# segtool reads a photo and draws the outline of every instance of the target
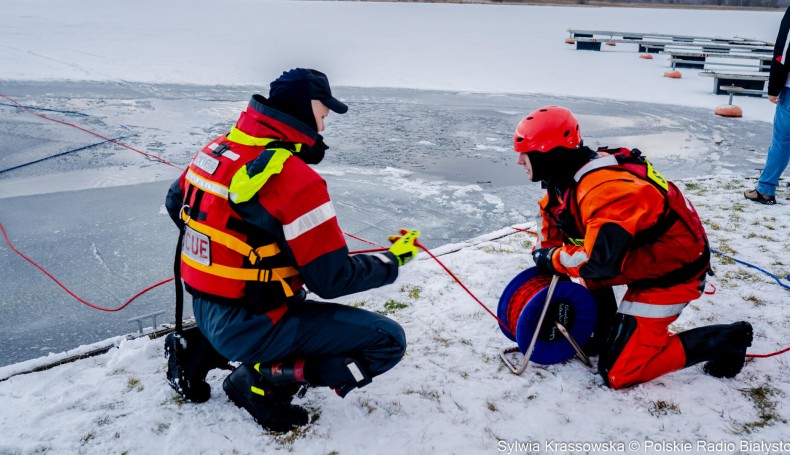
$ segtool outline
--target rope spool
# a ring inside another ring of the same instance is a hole
[[[555,320],[563,325],[577,342],[583,346],[592,334],[595,324],[597,310],[592,294],[584,287],[566,279],[558,283],[529,361],[546,365],[558,363],[573,357],[575,351],[570,343],[564,338],[555,325]],[[509,327],[500,324],[501,331],[510,339],[516,342],[522,354],[526,352],[537,327],[539,317],[545,303],[551,276],[541,274],[533,267],[518,274],[506,287],[500,298],[497,310],[497,317]]]

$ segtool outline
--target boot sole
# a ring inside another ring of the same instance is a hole
[[[753,328],[749,323],[748,330],[743,333],[743,342],[744,360],[736,367],[731,367],[717,368],[715,360],[707,361],[703,368],[706,373],[714,377],[731,379],[741,372],[745,364],[746,356],[746,350],[752,345],[753,339]]]
[[[183,377],[183,372],[177,363],[178,339],[169,337],[165,341],[164,357],[168,359],[167,380],[169,384],[179,395],[184,396],[183,388],[181,385],[181,377]]]
[[[168,384],[184,399],[196,403],[202,403],[207,401],[210,397],[210,386],[204,381],[197,383],[191,388],[187,379],[186,372],[183,368],[179,366],[177,360],[179,355],[185,355],[179,344],[179,339],[175,337],[170,337],[165,339],[165,345],[164,354],[168,361],[167,378]]]

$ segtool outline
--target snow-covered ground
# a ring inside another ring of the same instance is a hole
[[[666,56],[644,61],[625,46],[585,53],[563,43],[568,28],[600,29],[775,39],[781,12],[349,2],[86,0],[75,2],[3,0],[0,33],[0,92],[37,107],[86,111],[91,117],[52,113],[47,115],[129,138],[130,144],[184,165],[199,145],[226,130],[250,93],[293,65],[322,69],[352,107],[348,115],[331,117],[327,137],[334,153],[316,169],[326,175],[345,229],[378,241],[403,218],[427,232],[463,218],[484,220],[493,232],[426,236],[442,259],[492,310],[507,281],[532,263],[528,254],[533,237],[508,226],[524,223],[539,190],[535,184],[517,184],[509,148],[511,130],[522,115],[544,104],[567,104],[577,111],[590,144],[639,146],[675,179],[701,212],[714,249],[784,277],[790,273],[790,205],[785,187],[779,188],[777,207],[748,204],[739,193],[752,185],[770,139],[771,104],[759,98],[735,99],[744,109],[744,120],[713,118],[712,110],[727,98],[711,95],[711,80],[686,69],[680,81],[661,77],[668,66]],[[267,434],[221,393],[222,373],[210,374],[214,397],[202,406],[181,402],[165,382],[161,340],[124,341],[105,354],[33,374],[13,375],[66,356],[59,354],[0,367],[0,453],[336,453],[717,452],[790,453],[787,431],[788,355],[752,360],[735,380],[713,380],[694,367],[624,391],[608,391],[596,374],[575,360],[552,366],[532,366],[520,377],[510,374],[498,360],[498,351],[511,345],[493,320],[429,258],[421,257],[404,268],[395,285],[338,300],[389,315],[404,325],[410,346],[402,364],[344,400],[322,390],[311,390],[302,402],[318,419],[306,429],[284,435]],[[170,262],[168,220],[160,212],[161,198],[174,172],[125,150],[101,146],[96,152],[0,176],[0,217],[15,244],[75,282],[112,299],[125,298]],[[759,271],[715,255],[715,292],[689,305],[673,329],[746,319],[755,325],[754,353],[767,353],[790,345],[787,290]],[[63,316],[52,322],[47,302],[58,298],[73,316],[91,322],[94,314],[40,279],[39,273],[0,243],[1,284],[0,314],[16,341],[44,326],[55,333],[32,340],[43,354],[55,338],[80,339],[83,331]],[[5,166],[14,155],[52,152],[99,141],[5,105],[0,110]],[[405,191],[425,207],[392,220],[380,212],[382,201],[401,201]],[[369,231],[343,212],[369,214],[379,225]],[[154,301],[138,308],[167,308],[171,304]],[[571,443],[611,443],[606,446],[561,445]],[[68,354],[87,352],[93,345],[72,349]],[[93,341],[106,330],[97,322]]]
[[[410,346],[401,364],[343,400],[325,389],[312,389],[301,402],[318,420],[304,429],[284,435],[266,434],[220,390],[225,373],[218,370],[209,375],[214,396],[205,404],[183,403],[166,383],[162,339],[126,341],[106,354],[0,382],[0,453],[275,453],[279,451],[310,454],[559,453],[617,453],[622,442],[622,453],[695,453],[699,444],[727,444],[707,453],[766,453],[757,443],[785,443],[769,453],[787,453],[790,382],[787,355],[750,361],[736,379],[722,380],[706,376],[698,365],[626,390],[612,391],[603,386],[599,376],[576,359],[552,366],[531,365],[521,377],[511,374],[498,359],[499,350],[511,346],[492,319],[432,260],[424,255],[406,266],[395,285],[343,298],[338,301],[390,315],[404,326]],[[786,276],[790,203],[767,209],[741,199],[741,179],[698,178],[685,180],[680,185],[696,204],[704,219],[714,248]],[[749,320],[756,326],[752,353],[770,353],[790,343],[790,309],[787,305],[787,291],[759,271],[714,256],[716,292],[691,304],[672,328],[681,330],[707,324]],[[433,250],[489,308],[495,308],[500,293],[511,277],[532,264],[528,252],[535,237],[507,228],[461,243]],[[659,444],[692,443],[694,450],[661,450]],[[569,448],[562,443],[613,443],[609,451],[581,445]],[[37,362],[0,368],[0,378]],[[526,444],[510,452],[515,442]]]

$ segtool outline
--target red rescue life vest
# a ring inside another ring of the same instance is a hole
[[[559,196],[550,192],[547,210],[564,235],[567,242],[576,245],[582,245],[585,231],[579,212],[576,190],[583,178],[600,169],[621,170],[651,184],[664,196],[664,208],[657,224],[635,234],[630,250],[651,246],[679,222],[692,234],[693,241],[687,246],[688,250],[702,250],[701,255],[694,261],[661,277],[639,280],[630,284],[635,287],[666,287],[684,282],[702,274],[709,269],[710,253],[706,233],[695,209],[691,203],[672,182],[668,181],[654,169],[651,163],[643,157],[638,149],[631,150],[624,148],[610,150],[604,148],[597,150],[610,155],[595,159],[580,169],[574,177],[575,185]]]
[[[236,144],[221,136],[205,146],[193,159],[184,176],[184,204],[181,211],[181,219],[185,223],[181,250],[181,275],[189,291],[194,295],[200,295],[220,303],[252,305],[273,307],[281,305],[286,298],[293,296],[293,289],[301,288],[302,283],[297,271],[275,243],[273,236],[244,222],[231,206],[232,194],[229,189],[234,175],[262,153],[269,153],[272,149]],[[278,148],[275,152],[291,153]]]

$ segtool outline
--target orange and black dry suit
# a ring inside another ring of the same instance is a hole
[[[570,183],[560,187],[550,184],[546,196],[540,201],[542,225],[537,248],[557,247],[552,256],[552,264],[557,273],[583,279],[590,289],[627,284],[628,289],[618,309],[615,326],[599,359],[599,370],[608,386],[616,388],[647,381],[685,366],[686,358],[682,342],[668,331],[668,327],[679,315],[687,303],[701,296],[710,256],[705,233],[695,209],[673,184],[667,181],[634,149],[600,149],[597,158],[589,161],[577,171]]]

